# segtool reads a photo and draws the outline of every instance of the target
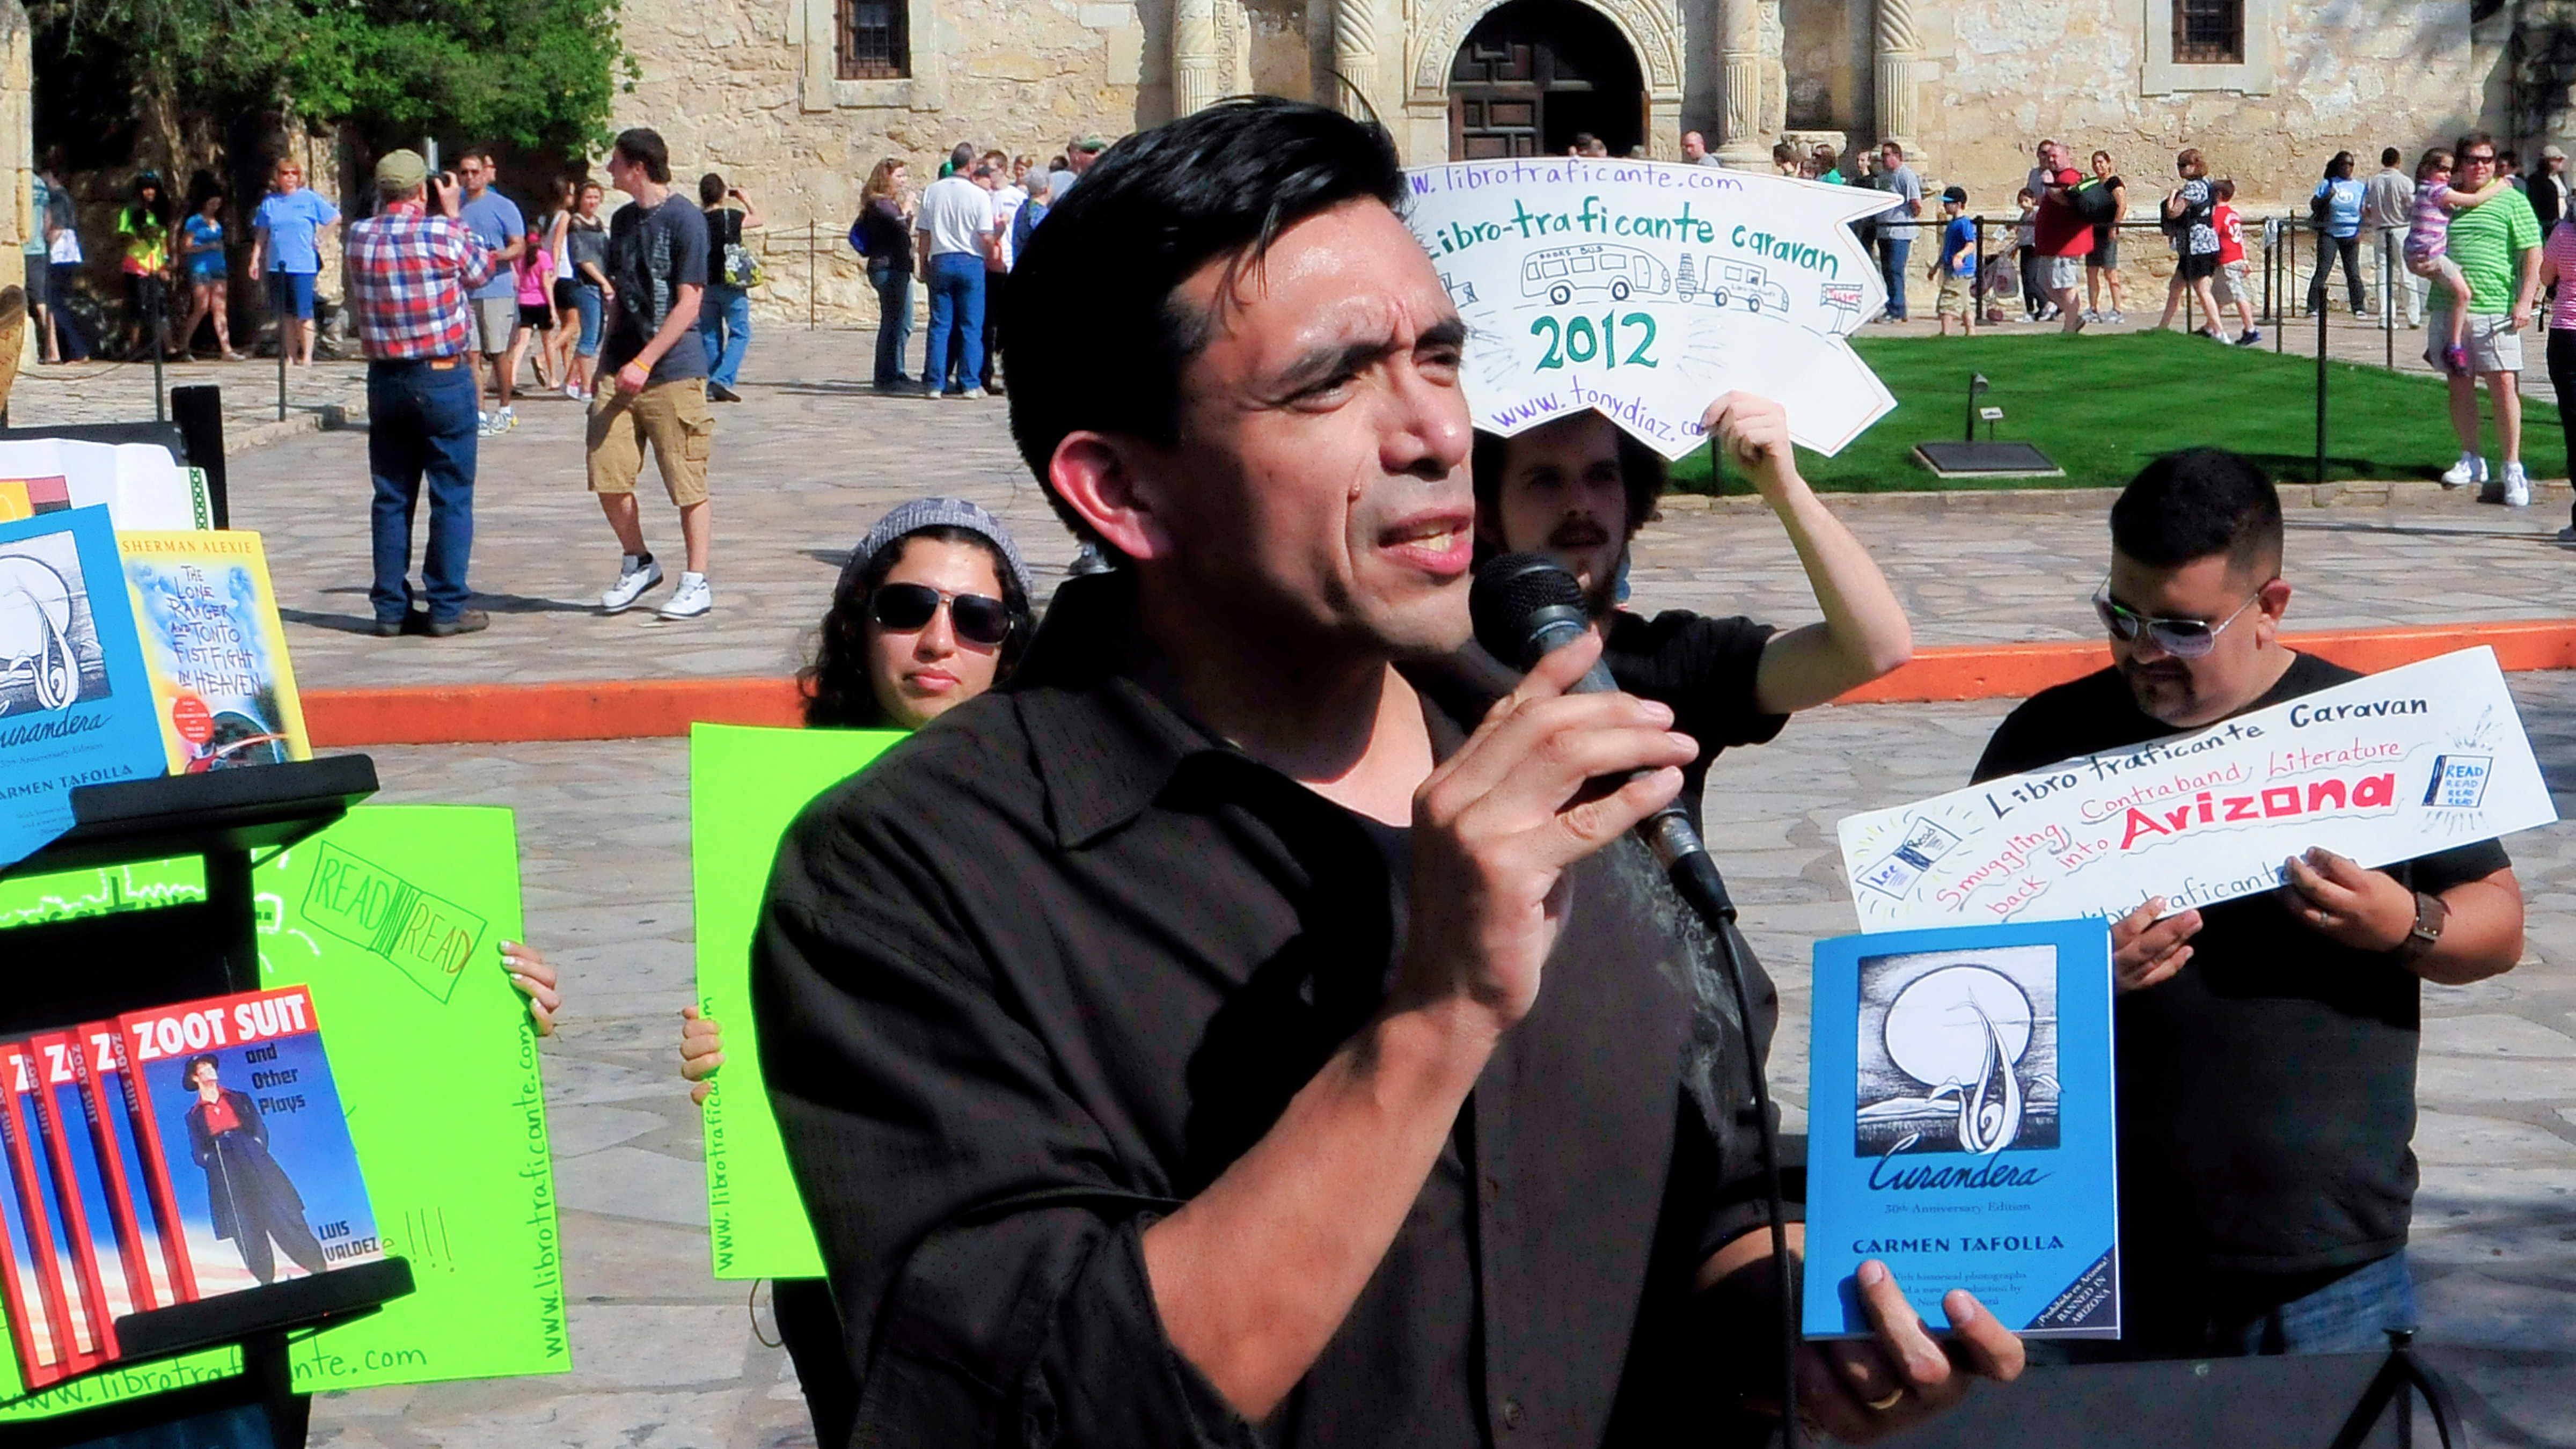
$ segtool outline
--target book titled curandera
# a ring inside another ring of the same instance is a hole
[[[1811,1337],[1860,1337],[1871,1332],[1854,1276],[1864,1260],[1884,1261],[1916,1311],[1935,1327],[1945,1322],[1941,1299],[1962,1288],[2022,1336],[2117,1339],[2120,1329],[2111,970],[2107,921],[2092,919],[1878,933],[1820,941],[1815,948],[1804,1332]]]

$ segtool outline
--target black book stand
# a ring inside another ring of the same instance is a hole
[[[203,860],[205,899],[24,925],[0,934],[7,980],[0,992],[0,1036],[63,1028],[175,1002],[259,989],[263,986],[252,880],[254,857],[294,845],[333,823],[378,788],[373,761],[363,754],[75,788],[75,828],[0,874],[12,878],[193,856]],[[96,1373],[117,1375],[165,1358],[235,1343],[243,1351],[243,1375],[26,1423],[0,1424],[0,1443],[72,1443],[254,1402],[266,1405],[279,1449],[303,1445],[309,1401],[293,1390],[288,1337],[360,1317],[414,1290],[410,1264],[390,1258],[118,1318],[115,1327],[123,1357]]]

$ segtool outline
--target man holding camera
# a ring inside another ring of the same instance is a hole
[[[409,632],[442,638],[488,628],[488,613],[465,608],[477,453],[477,388],[466,358],[472,339],[468,294],[491,278],[495,256],[458,218],[458,185],[450,173],[431,179],[420,155],[396,149],[376,166],[380,213],[352,224],[346,239],[346,279],[361,349],[368,359],[369,459],[373,479],[374,633],[381,638]],[[429,534],[421,572],[426,611],[415,609],[408,577],[412,520],[424,476],[430,492]]]

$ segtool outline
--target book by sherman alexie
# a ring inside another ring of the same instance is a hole
[[[305,726],[259,534],[241,531],[126,532],[117,535],[150,679],[155,710],[171,771],[180,773],[310,758]]]
[[[200,1000],[121,1017],[125,1048],[124,1083],[137,1111],[146,1172],[157,1176],[174,1206],[195,1295],[209,1297],[383,1257],[374,1218],[308,991],[295,987]]]
[[[1822,941],[1815,946],[1804,1332],[1811,1337],[1854,1337],[1870,1332],[1853,1277],[1863,1260],[1884,1261],[1916,1311],[1937,1328],[1947,1292],[1964,1288],[2014,1331],[2031,1337],[2118,1338],[2120,1329],[2110,961],[2107,922],[2094,918],[1869,934]]]
[[[0,525],[0,866],[11,865],[73,825],[70,792],[75,786],[161,775],[167,767],[108,510],[102,506],[49,512]]]

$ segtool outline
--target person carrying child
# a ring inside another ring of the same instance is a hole
[[[1976,335],[1976,311],[1970,299],[1971,283],[1978,270],[1976,225],[1965,214],[1968,196],[1964,188],[1953,184],[1941,193],[1941,208],[1944,221],[1940,254],[1929,273],[1938,284],[1936,307],[1939,335],[1949,336],[1951,318],[1958,317],[1968,338]]]
[[[2455,153],[2438,147],[2426,150],[2417,167],[2415,201],[2403,255],[2410,273],[2440,283],[2451,292],[2451,305],[2439,309],[2448,323],[2448,334],[2442,350],[2443,366],[2451,376],[2467,376],[2470,370],[2463,335],[2472,295],[2465,275],[2448,254],[2448,237],[2452,216],[2513,189],[2505,176],[2497,175],[2475,191],[2460,191],[2449,184],[2455,165]]]

